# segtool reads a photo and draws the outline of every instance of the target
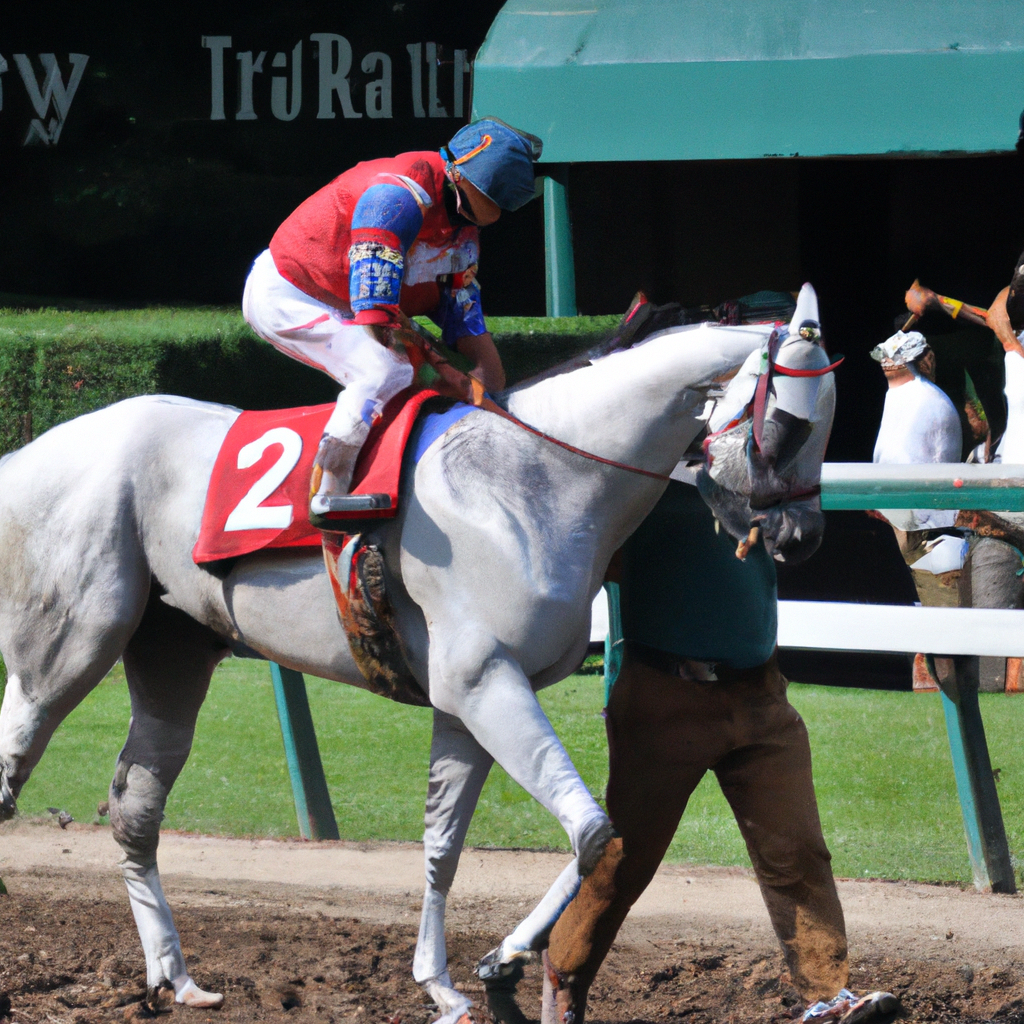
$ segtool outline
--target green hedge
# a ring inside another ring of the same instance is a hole
[[[255,336],[235,308],[218,308],[116,310],[56,303],[42,309],[0,294],[0,455],[19,447],[30,434],[36,436],[56,424],[130,396],[157,393],[174,394],[255,409],[333,402],[337,388],[327,376],[284,356]],[[527,378],[593,345],[616,325],[617,317],[581,317],[573,318],[490,318],[491,326],[511,383]]]

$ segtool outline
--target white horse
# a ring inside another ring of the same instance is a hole
[[[511,413],[541,431],[610,462],[584,458],[487,411],[473,411],[453,426],[403,473],[400,514],[371,528],[384,553],[388,586],[409,668],[433,705],[434,723],[425,836],[427,884],[413,974],[451,1022],[472,1006],[449,979],[444,938],[445,900],[479,792],[493,760],[562,822],[575,853],[574,878],[589,873],[605,851],[612,830],[536,701],[535,691],[572,673],[586,652],[591,604],[613,553],[655,504],[670,472],[704,425],[708,399],[745,364],[729,391],[751,392],[771,328],[703,325],[661,333],[574,370],[514,389],[503,397]],[[159,878],[156,856],[162,808],[190,750],[196,719],[216,663],[233,651],[253,652],[306,673],[365,687],[339,621],[323,560],[309,551],[269,551],[243,557],[221,576],[193,564],[191,555],[216,454],[239,410],[170,397],[134,398],[59,426],[0,462],[0,647],[9,673],[0,716],[0,819],[14,815],[16,798],[59,723],[122,657],[132,702],[132,718],[110,790],[111,825],[124,854],[121,865],[146,957],[148,986],[173,985],[177,1002],[209,1007],[223,1000],[192,982]],[[800,557],[818,545],[821,513],[808,495],[818,482],[824,443],[807,458],[793,456],[812,426],[819,378],[779,378],[768,402],[761,452],[736,444],[722,446],[708,479],[710,495],[730,501],[725,520],[740,536],[757,519],[777,557]],[[813,291],[805,285],[801,308],[778,354],[778,363],[820,370],[828,361],[812,330],[799,334],[799,319],[818,320]],[[722,488],[725,479],[747,481],[743,495]]]

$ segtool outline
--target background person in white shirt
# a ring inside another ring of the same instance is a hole
[[[933,383],[936,357],[921,333],[899,331],[870,353],[879,362],[889,384],[872,461],[881,464],[917,464],[959,462],[962,457],[962,432],[959,414],[951,399]],[[892,525],[901,554],[910,569],[921,605],[928,607],[957,607],[959,603],[959,582],[968,544],[955,526],[957,510],[913,509],[878,509],[878,514]],[[928,671],[923,654],[917,654],[914,661],[913,684],[916,691],[935,691],[938,687]]]

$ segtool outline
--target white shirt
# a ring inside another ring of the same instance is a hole
[[[951,400],[939,387],[916,374],[913,380],[887,390],[882,418],[874,450],[873,461],[880,464],[914,464],[960,462],[962,457],[962,435],[959,415]],[[953,525],[957,510],[909,509],[887,510],[882,508],[881,513],[897,528],[906,531],[941,528]]]
[[[1024,465],[1024,358],[1017,351],[1007,351],[1004,356],[1005,378],[1004,392],[1007,402],[1007,424],[1002,438],[997,448],[994,461],[1011,465]],[[999,511],[998,517],[1020,526],[1024,527],[1024,513],[1004,511]]]

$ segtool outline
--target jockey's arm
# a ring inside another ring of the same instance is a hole
[[[499,354],[486,324],[481,306],[479,285],[475,281],[475,266],[468,271],[443,284],[440,289],[438,306],[428,315],[441,330],[444,344],[458,352],[472,363],[471,375],[480,381],[488,392],[502,391],[506,385],[505,375]]]
[[[399,300],[405,268],[405,256],[423,224],[423,212],[419,201],[410,188],[400,184],[378,182],[366,190],[357,202],[352,217],[349,253],[350,277],[349,283],[350,303],[357,324],[398,324],[400,311]]]
[[[499,354],[490,333],[486,332],[478,335],[467,335],[457,339],[455,349],[473,364],[471,375],[481,381],[487,391],[492,393],[504,390],[506,383],[504,371]]]

